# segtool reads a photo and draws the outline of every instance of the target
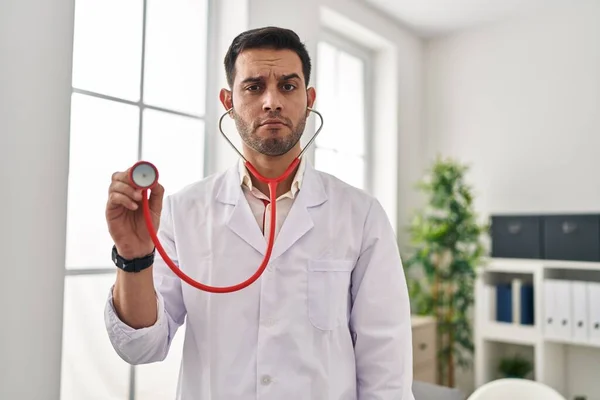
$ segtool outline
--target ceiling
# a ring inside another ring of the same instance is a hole
[[[421,36],[430,37],[443,35],[522,14],[533,12],[537,9],[559,3],[570,3],[578,0],[362,0],[367,4],[397,19],[405,26],[411,29]]]

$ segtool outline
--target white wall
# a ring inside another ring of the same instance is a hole
[[[483,218],[489,213],[532,212],[600,212],[600,185],[598,180],[600,139],[600,1],[579,1],[565,7],[548,9],[544,12],[427,42],[425,52],[425,154],[429,163],[436,154],[455,157],[472,165],[470,180],[477,192],[476,205]],[[472,372],[458,375],[459,386],[468,392],[474,387]]]
[[[25,400],[58,399],[60,384],[66,219],[69,119],[70,110],[73,15],[73,0],[16,0],[0,2],[0,118],[0,253],[2,257],[2,288],[0,292],[2,315],[0,326],[0,398]]]
[[[429,42],[425,50],[426,80],[426,97],[425,128],[428,141],[426,149],[429,160],[437,153],[454,156],[473,165],[471,178],[478,195],[477,205],[482,213],[517,212],[579,212],[600,210],[600,187],[598,183],[600,135],[600,1],[579,1],[565,7],[550,9],[532,16]]]

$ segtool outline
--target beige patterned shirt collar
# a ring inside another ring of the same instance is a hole
[[[294,178],[293,182],[292,180],[291,190],[279,197],[280,198],[286,197],[294,199],[298,191],[300,190],[302,183],[306,166],[306,162],[305,157],[302,157]],[[246,167],[243,159],[240,159],[239,164],[239,173],[241,181],[241,185],[246,187],[251,193],[257,194],[258,190],[253,187],[252,180],[250,176],[250,173]]]

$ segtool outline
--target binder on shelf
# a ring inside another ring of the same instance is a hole
[[[589,340],[591,343],[600,345],[600,283],[596,282],[587,282],[587,303],[589,336]]]
[[[515,324],[519,324],[521,319],[521,295],[522,279],[512,279],[512,322]]]
[[[545,312],[544,333],[545,337],[550,339],[569,340],[572,336],[571,291],[571,281],[562,280],[546,279],[544,282],[544,294]]]
[[[513,323],[513,309],[512,302],[513,304],[512,293],[512,283],[508,283],[504,284],[496,284],[496,319],[498,322],[502,322]]]
[[[579,341],[588,341],[588,320],[587,301],[586,297],[588,295],[586,290],[587,286],[586,282],[573,281],[571,284],[571,292],[572,298],[571,309],[573,322],[572,327],[572,338]]]
[[[550,280],[545,280],[543,284],[544,296],[544,335],[548,338],[556,337],[555,331],[555,327],[557,323],[556,307],[555,304],[556,300],[556,296],[554,292],[554,281]]]
[[[520,323],[524,325],[534,325],[535,321],[534,314],[534,289],[532,284],[525,283],[521,285],[520,296]]]

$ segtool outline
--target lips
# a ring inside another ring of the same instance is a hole
[[[285,122],[277,119],[270,119],[263,121],[261,124],[261,126],[278,125],[287,125]]]

